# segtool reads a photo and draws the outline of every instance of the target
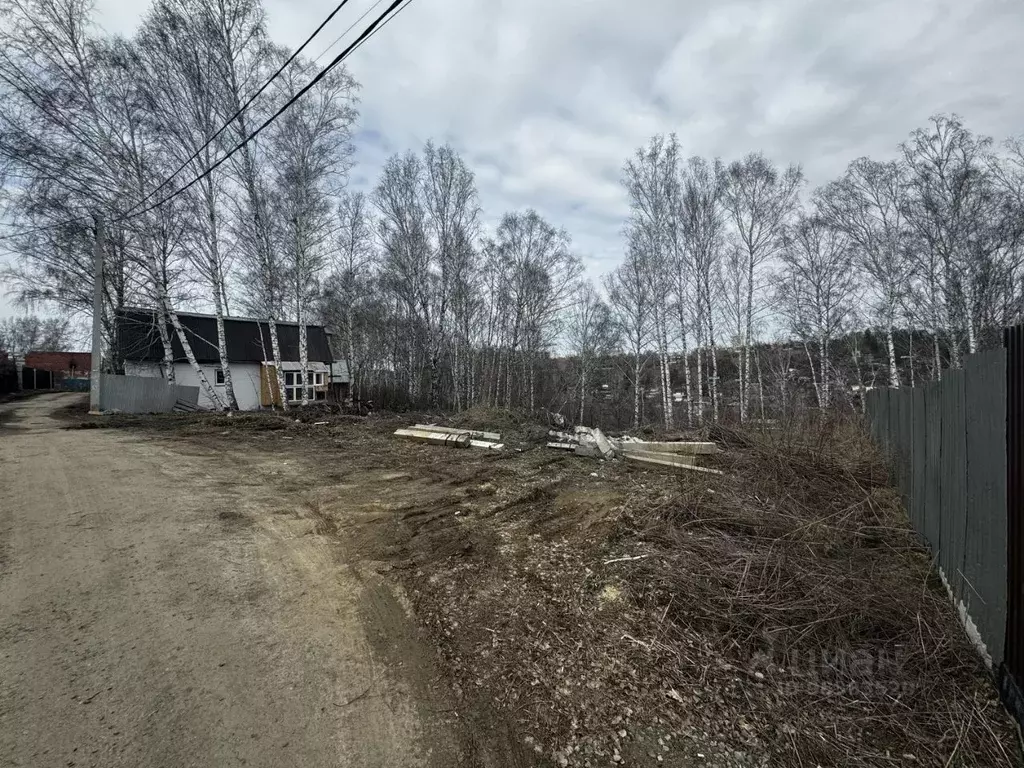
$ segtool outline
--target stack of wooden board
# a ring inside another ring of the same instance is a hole
[[[719,470],[698,466],[698,456],[716,453],[718,449],[714,442],[651,442],[625,438],[614,441],[617,453],[625,459],[639,463],[679,467],[684,469],[715,474],[723,474]]]
[[[605,458],[616,457],[643,464],[668,466],[694,471],[716,474],[722,474],[719,470],[698,466],[698,456],[717,453],[718,449],[714,442],[662,442],[644,441],[628,437],[608,438],[597,428],[577,427],[574,433],[553,431],[548,434],[554,441],[547,444],[550,449],[570,450],[578,455]]]
[[[500,441],[501,437],[499,433],[421,424],[417,424],[412,427],[397,429],[394,434],[401,437],[420,440],[434,444],[462,448],[471,447],[501,450],[505,447]]]

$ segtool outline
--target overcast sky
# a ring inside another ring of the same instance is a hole
[[[594,278],[620,260],[626,200],[618,182],[623,161],[655,132],[677,131],[685,153],[734,159],[758,149],[780,163],[800,162],[813,185],[830,179],[857,156],[892,157],[899,142],[936,112],[958,112],[972,130],[999,138],[1024,132],[1024,105],[1019,84],[1024,82],[1024,4],[1019,0],[755,0],[749,3],[720,0],[416,0],[349,60],[349,69],[362,85],[354,186],[370,187],[388,154],[421,146],[428,138],[451,142],[475,171],[485,216],[493,223],[503,211],[531,206],[569,231]],[[270,31],[278,42],[297,46],[336,5],[336,0],[266,0]],[[109,32],[130,35],[140,20],[141,0],[97,0],[97,21]],[[375,1],[352,0],[309,48],[317,55]],[[14,310],[0,297],[0,316]]]

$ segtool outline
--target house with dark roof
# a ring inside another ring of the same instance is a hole
[[[281,404],[268,321],[247,318],[224,317],[224,326],[228,366],[235,395],[241,410],[251,410]],[[276,325],[286,399],[291,404],[301,403],[304,387],[310,400],[325,399],[332,394],[339,397],[347,395],[349,376],[346,361],[333,359],[329,333],[320,325],[306,325],[308,362],[304,372],[299,353],[299,325],[277,321]],[[117,319],[117,346],[127,375],[168,378],[157,312],[147,309],[130,309],[122,312]],[[225,401],[225,378],[220,359],[215,315],[179,312],[178,317],[195,358],[210,383]],[[200,382],[173,327],[166,325],[171,344],[175,383],[187,386],[200,386]],[[213,408],[213,403],[205,392],[200,388],[199,408]]]

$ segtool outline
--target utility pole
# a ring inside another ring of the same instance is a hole
[[[102,321],[104,286],[104,268],[103,261],[104,239],[104,222],[102,216],[96,216],[96,237],[94,247],[94,280],[93,303],[92,347],[91,356],[90,389],[90,413],[99,413],[101,404],[100,396],[101,380],[102,346]]]

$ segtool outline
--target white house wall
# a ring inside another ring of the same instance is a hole
[[[260,363],[231,363],[230,368],[234,391],[240,410],[256,410],[260,408]],[[183,385],[200,387],[198,406],[202,409],[213,409],[214,405],[202,388],[198,377],[189,363],[175,363],[175,373],[176,383]],[[158,377],[162,376],[159,363],[149,362],[130,362],[125,362],[125,373],[129,375]],[[202,365],[201,367],[207,379],[226,405],[225,386],[215,384],[218,365]]]

